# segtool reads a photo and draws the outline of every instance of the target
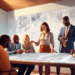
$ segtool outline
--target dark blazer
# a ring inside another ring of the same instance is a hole
[[[10,45],[10,49],[9,47],[7,51],[15,51],[14,44],[12,42]],[[22,49],[21,48],[21,43],[20,43],[18,44],[17,45],[17,49],[16,50]]]
[[[67,39],[66,46],[67,53],[70,53],[70,50],[73,49],[74,49],[74,47],[73,43],[75,40],[75,26],[71,25],[71,26],[67,35],[68,41]],[[58,39],[60,42],[59,51],[60,53],[62,49],[62,45],[63,43],[60,39],[60,37],[64,37],[65,35],[65,31],[66,27],[62,27],[59,34]]]

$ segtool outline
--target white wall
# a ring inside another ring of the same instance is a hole
[[[36,6],[25,8],[17,10],[7,12],[7,21],[8,19],[9,18],[17,16],[20,16],[30,14],[41,12],[46,11],[59,9],[68,7],[75,6],[75,0],[63,0],[61,1],[52,3],[44,4]],[[61,71],[61,73],[70,73],[70,69],[62,68]],[[56,71],[56,68],[52,67],[54,68],[51,68],[51,71],[54,72]],[[38,70],[37,66],[35,69],[36,70]]]
[[[7,12],[1,9],[0,10],[0,35],[5,34],[7,34],[7,26],[6,28],[7,23],[6,18],[7,20]]]

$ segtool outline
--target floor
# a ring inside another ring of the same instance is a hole
[[[40,74],[36,71],[34,71],[34,73],[33,71],[31,75],[38,75]],[[49,75],[58,75],[56,73],[52,73]],[[69,74],[59,74],[62,75],[71,75]],[[43,74],[44,75],[45,75],[44,71]]]

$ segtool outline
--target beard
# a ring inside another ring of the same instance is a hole
[[[69,23],[66,23],[65,26],[69,26]]]
[[[15,42],[15,44],[19,44],[19,42]]]
[[[9,48],[10,47],[8,43],[6,44],[6,48]]]

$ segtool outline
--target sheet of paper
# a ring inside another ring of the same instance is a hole
[[[14,60],[23,61],[29,61],[42,62],[48,62],[61,63],[71,63],[75,64],[75,60],[74,56],[73,58],[71,54],[63,53],[26,53],[24,54],[16,54],[10,55],[10,60]]]

